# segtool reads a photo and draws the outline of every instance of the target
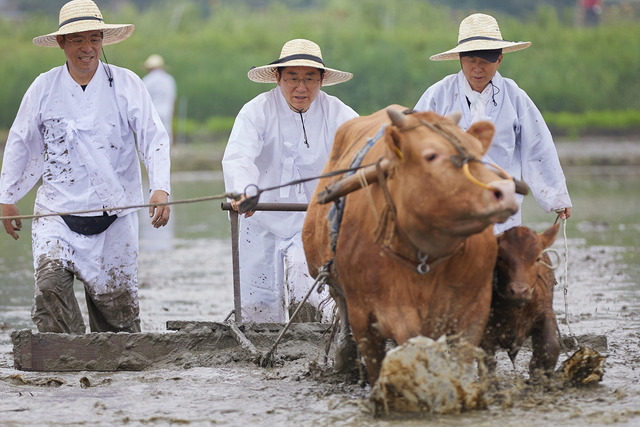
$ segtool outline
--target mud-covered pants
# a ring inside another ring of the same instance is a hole
[[[135,212],[118,218],[107,230],[99,234],[87,236],[70,231],[59,216],[44,217],[34,220],[32,232],[35,276],[35,298],[31,316],[40,332],[53,332],[79,334],[86,334],[86,328],[78,302],[73,289],[74,277],[83,282],[91,332],[140,332],[137,275],[138,239],[138,217]]]

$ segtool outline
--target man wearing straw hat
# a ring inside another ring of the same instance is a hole
[[[169,138],[141,79],[134,72],[99,61],[103,45],[115,44],[128,38],[134,30],[134,25],[106,25],[95,2],[88,0],[72,0],[60,9],[58,31],[33,39],[35,45],[61,48],[65,52],[66,63],[38,76],[26,92],[8,136],[0,179],[0,198],[4,228],[16,240],[22,224],[19,215],[16,204],[42,178],[35,202],[32,238],[36,286],[32,317],[40,332],[83,334],[87,331],[73,289],[74,277],[83,282],[91,331],[140,332],[137,274],[138,239],[138,218],[135,206],[144,203],[138,154],[148,170],[151,204],[162,204],[148,209],[152,224],[157,228],[167,224],[170,213],[169,202]]]
[[[249,80],[261,83],[276,83],[277,87],[259,95],[243,106],[236,118],[222,161],[226,190],[243,193],[251,185],[266,188],[283,185],[292,181],[320,175],[328,158],[336,129],[346,121],[357,116],[356,112],[338,99],[320,90],[321,86],[334,85],[351,79],[353,74],[325,67],[319,45],[308,40],[296,39],[284,44],[279,59],[267,65],[252,68],[248,73]],[[242,316],[244,321],[265,322],[288,322],[290,310],[304,298],[313,282],[308,272],[301,239],[304,212],[246,212],[240,223],[240,235],[239,239]],[[286,185],[279,189],[262,193],[260,202],[279,203],[308,203],[318,181],[314,181],[294,185]],[[298,320],[315,320],[318,313],[323,320],[328,320],[331,306],[321,303],[327,295],[326,290],[323,296],[312,291],[305,312]],[[237,211],[238,203],[232,200],[232,207]]]
[[[461,72],[449,76],[429,87],[416,104],[415,109],[421,111],[430,110],[442,115],[454,112],[462,112],[460,126],[466,131],[475,121],[486,120],[494,123],[496,132],[485,160],[504,169],[513,177],[524,180],[529,186],[539,205],[547,212],[557,212],[563,220],[571,215],[571,204],[564,176],[551,134],[541,114],[531,99],[513,80],[502,77],[498,70],[505,53],[521,50],[530,46],[531,42],[513,42],[503,40],[497,21],[491,16],[484,14],[473,14],[464,19],[460,25],[457,47],[430,57],[433,61],[460,60]],[[495,225],[495,231],[500,232],[521,224],[521,212],[517,211],[506,223]],[[518,195],[520,205],[524,196]]]

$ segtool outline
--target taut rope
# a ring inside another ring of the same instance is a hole
[[[238,200],[240,199],[241,195],[237,193],[223,193],[225,194],[188,199],[160,203],[133,205],[127,206],[75,211],[60,213],[61,212],[29,215],[7,216],[0,216],[0,221],[22,219],[35,219],[45,217],[63,215],[76,215],[90,213],[99,213],[111,211],[132,209],[170,205],[193,203],[228,198]]]
[[[576,347],[579,345],[578,341],[576,337],[571,330],[569,321],[568,298],[567,299],[568,293],[568,247],[566,227],[567,221],[566,218],[563,222],[563,234],[565,250],[564,271],[563,290],[564,298],[565,318],[565,322],[570,336],[573,340]]]

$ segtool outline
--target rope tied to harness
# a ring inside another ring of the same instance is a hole
[[[238,207],[240,213],[248,212],[254,210],[258,203],[261,194],[265,192],[282,188],[282,187],[301,184],[310,181],[354,172],[372,165],[372,164],[361,165],[359,164],[349,168],[329,172],[316,176],[304,178],[292,181],[279,185],[261,189],[256,184],[251,184],[246,187],[243,194],[236,200],[240,200],[243,196],[250,195],[241,200]]]

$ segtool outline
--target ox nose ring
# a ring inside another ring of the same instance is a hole
[[[462,165],[462,169],[465,176],[473,183],[481,187],[493,192],[500,191],[500,190],[496,188],[482,182],[476,179],[470,172],[468,163],[466,163]]]
[[[529,193],[529,188],[527,184],[523,181],[512,178],[508,173],[498,166],[494,164],[482,163],[493,168],[497,170],[497,175],[501,178],[507,180],[512,180],[515,184],[516,192],[517,194],[526,195]],[[475,184],[490,191],[494,192],[499,190],[476,179],[470,172],[468,163],[463,163],[462,168],[463,172],[468,179]]]

